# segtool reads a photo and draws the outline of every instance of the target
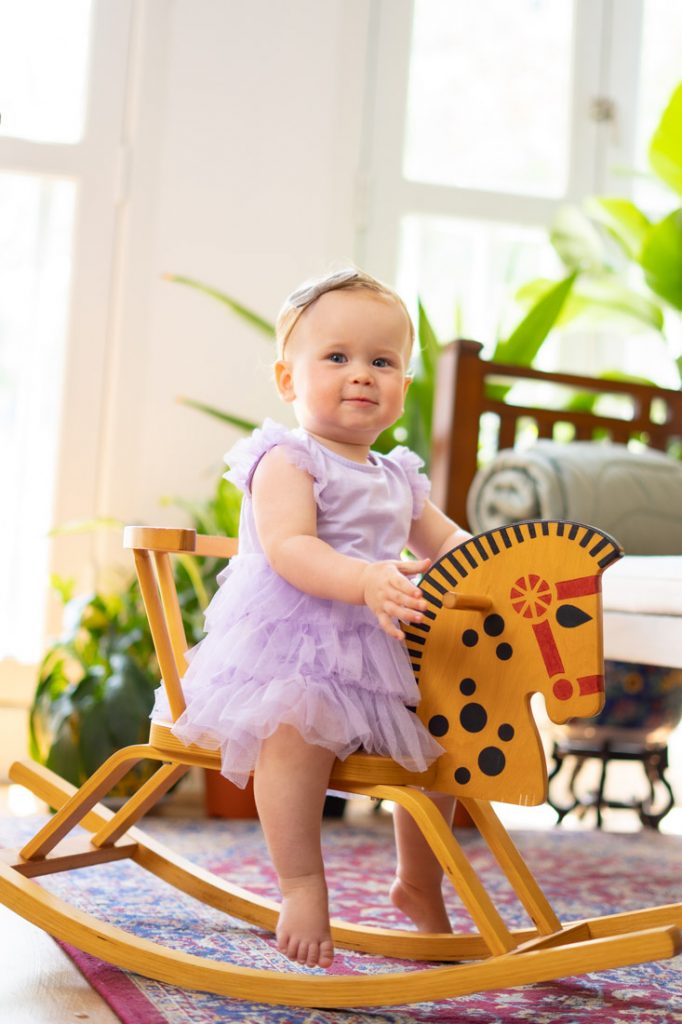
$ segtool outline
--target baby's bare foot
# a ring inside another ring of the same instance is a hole
[[[327,889],[323,874],[315,874],[280,880],[282,903],[280,915],[276,930],[278,949],[290,959],[310,967],[319,966],[327,969],[332,963],[334,953],[330,930]]]
[[[450,933],[452,929],[445,907],[440,887],[436,890],[429,890],[423,889],[396,877],[390,891],[390,898],[395,907],[411,919],[419,931],[434,933]]]

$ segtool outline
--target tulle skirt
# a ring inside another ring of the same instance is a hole
[[[328,748],[341,759],[359,749],[391,757],[409,770],[423,771],[443,750],[408,707],[418,704],[419,694],[404,646],[383,632],[369,608],[313,597],[298,590],[274,573],[263,555],[247,554],[235,557],[219,579],[220,587],[206,612],[206,637],[188,653],[189,665],[182,682],[187,707],[171,731],[186,744],[195,743],[221,752],[222,773],[239,786],[244,786],[256,762],[262,740],[272,734],[280,724],[293,725],[308,742]],[[171,720],[165,692],[158,690],[152,718]]]

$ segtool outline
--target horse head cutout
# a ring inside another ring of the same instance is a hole
[[[417,715],[446,750],[438,760],[434,789],[455,795],[527,805],[544,802],[547,790],[546,762],[530,703],[533,693],[542,692],[549,718],[558,725],[574,717],[590,717],[599,713],[604,702],[601,588],[601,573],[623,554],[617,541],[593,527],[571,522],[539,520],[494,529],[474,537],[440,558],[422,579],[420,587],[430,606],[422,623],[404,626],[407,647],[421,694]]]

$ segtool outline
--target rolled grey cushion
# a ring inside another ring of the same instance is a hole
[[[662,453],[652,450],[632,451],[624,445],[595,442],[574,442],[563,444],[550,441],[540,441],[525,451],[505,450],[498,452],[488,465],[478,471],[470,489],[467,501],[467,511],[472,530],[479,532],[525,519],[541,518],[574,520],[595,526],[613,535],[628,554],[682,554],[682,463]]]

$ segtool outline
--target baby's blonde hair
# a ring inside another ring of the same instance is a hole
[[[287,297],[278,315],[276,322],[276,338],[278,359],[283,358],[286,343],[295,325],[301,316],[315,301],[328,292],[343,290],[366,290],[385,297],[398,304],[405,314],[408,325],[411,350],[415,337],[414,325],[406,305],[397,292],[382,282],[363,271],[354,267],[347,267],[305,282]]]

